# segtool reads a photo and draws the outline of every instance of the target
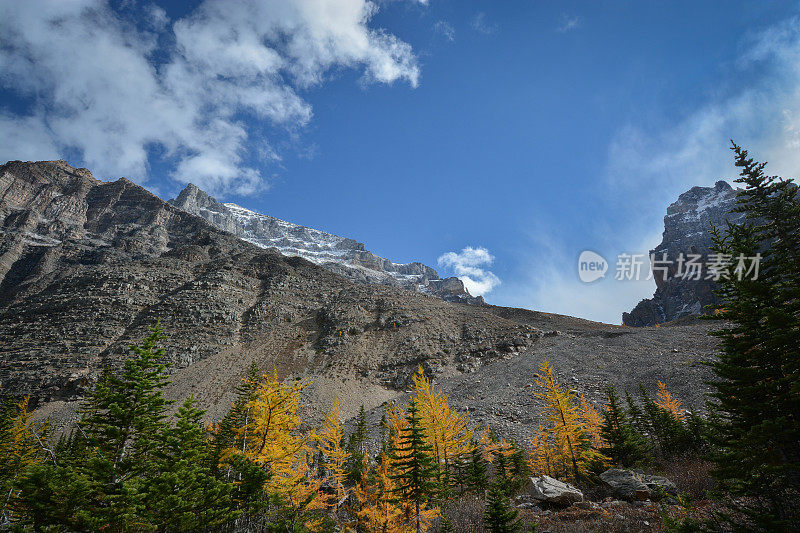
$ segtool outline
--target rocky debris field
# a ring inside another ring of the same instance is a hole
[[[87,171],[59,161],[36,163],[12,162],[0,167],[0,384],[5,393],[28,396],[59,424],[70,424],[75,407],[105,366],[119,367],[129,354],[128,346],[142,338],[159,319],[167,337],[164,343],[173,378],[166,395],[177,402],[193,394],[210,419],[222,417],[233,399],[233,391],[253,362],[266,372],[275,369],[281,378],[306,380],[305,404],[308,417],[317,418],[339,396],[344,417],[351,418],[363,403],[376,423],[388,402],[404,400],[412,375],[419,366],[450,396],[454,407],[504,436],[522,440],[537,425],[539,412],[533,381],[543,359],[551,361],[560,380],[599,405],[606,384],[634,391],[640,382],[653,391],[659,379],[690,408],[701,408],[707,369],[701,364],[714,354],[716,341],[707,334],[714,324],[690,320],[661,327],[632,328],[525,310],[457,303],[397,287],[356,283],[303,259],[260,248],[167,203],[124,178],[110,183],[97,180]]]

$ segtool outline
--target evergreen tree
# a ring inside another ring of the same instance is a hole
[[[440,526],[440,533],[456,533],[452,522],[447,515],[443,515],[441,519]]]
[[[426,503],[437,490],[436,478],[437,466],[432,456],[432,447],[426,443],[425,433],[422,427],[416,402],[412,399],[409,406],[406,420],[406,424],[398,438],[398,443],[392,451],[391,459],[394,472],[390,477],[396,484],[395,493],[398,499],[413,503],[415,515],[415,525],[417,533],[422,532],[422,526],[420,510],[422,504]]]
[[[495,480],[494,478],[494,485],[502,490],[506,494],[510,493],[511,483],[509,468],[509,455],[510,451],[503,441],[503,445],[492,451]]]
[[[517,521],[518,511],[510,503],[503,487],[495,483],[488,493],[484,515],[484,523],[486,530],[492,533],[516,533],[520,531],[520,525]]]
[[[232,485],[216,478],[207,460],[212,448],[206,439],[202,418],[205,412],[194,407],[194,399],[190,397],[183,404],[177,413],[175,426],[166,428],[162,435],[163,446],[148,466],[159,473],[147,484],[147,513],[159,526],[168,530],[187,531],[222,524],[235,517],[232,507],[231,493]]]
[[[800,356],[800,204],[797,185],[790,180],[764,174],[765,163],[759,163],[750,158],[747,151],[734,144],[735,165],[742,170],[736,182],[745,186],[738,194],[736,211],[746,215],[745,222],[728,225],[724,236],[718,228],[712,228],[713,252],[732,259],[733,272],[719,280],[719,296],[722,302],[716,316],[732,324],[715,333],[721,340],[722,353],[711,365],[716,377],[713,383],[713,459],[717,465],[714,474],[726,490],[737,496],[746,496],[755,504],[739,508],[752,519],[748,527],[769,530],[790,530],[800,522]],[[756,277],[755,261],[746,259],[761,254]]]
[[[167,384],[165,363],[161,362],[165,351],[157,345],[163,337],[161,329],[157,324],[139,346],[130,346],[134,356],[127,360],[119,376],[107,369],[83,404],[74,437],[69,441],[70,449],[57,465],[54,461],[27,470],[20,480],[22,505],[35,530],[49,526],[60,526],[72,530],[99,530],[116,531],[154,528],[146,511],[148,500],[148,484],[159,471],[154,465],[163,444],[162,437],[166,429],[165,412],[169,405],[162,395],[162,389]]]
[[[233,472],[229,464],[224,465],[224,470],[220,472],[220,463],[226,450],[230,448],[243,448],[247,441],[246,435],[240,436],[237,440],[237,429],[246,426],[250,421],[250,405],[256,398],[257,391],[261,376],[257,363],[253,362],[249,368],[245,378],[235,389],[236,397],[231,407],[216,427],[212,437],[212,451],[209,457],[209,463],[214,472],[223,476],[228,480],[232,479]],[[243,453],[247,450],[241,449]]]
[[[347,464],[347,477],[350,482],[354,484],[359,482],[361,478],[364,465],[364,458],[366,454],[366,449],[365,444],[369,434],[369,430],[364,405],[362,404],[356,419],[356,427],[354,431],[348,438],[347,451],[350,453]]]
[[[523,487],[527,483],[530,476],[530,470],[524,449],[513,445],[513,450],[510,456],[511,490],[513,491],[517,491]]]
[[[465,484],[470,492],[481,494],[486,490],[487,482],[487,466],[480,447],[475,442],[473,446],[466,469]]]
[[[606,409],[602,412],[602,419],[601,434],[606,446],[601,448],[602,453],[610,457],[616,465],[625,466],[634,466],[648,461],[649,455],[648,443],[645,437],[635,429],[630,417],[621,404],[614,387],[610,386],[605,389],[608,401]]]

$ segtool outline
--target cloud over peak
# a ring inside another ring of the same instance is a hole
[[[123,175],[145,180],[155,150],[171,163],[176,180],[192,181],[217,193],[228,189],[247,194],[265,186],[260,169],[279,158],[269,140],[252,133],[266,126],[278,132],[300,129],[312,119],[312,108],[298,91],[325,82],[337,68],[360,69],[366,82],[390,84],[401,79],[416,87],[420,70],[410,45],[382,30],[369,27],[378,6],[366,0],[250,0],[239,2],[204,0],[196,10],[172,22],[162,8],[152,5],[115,10],[104,0],[32,0],[6,4],[4,30],[0,37],[0,86],[27,104],[24,109],[0,108],[0,133],[6,141],[0,151],[0,159],[49,159],[77,153],[99,175]]]
[[[450,268],[454,273],[464,284],[469,293],[474,296],[481,296],[491,291],[501,283],[500,279],[493,273],[486,269],[493,263],[494,258],[485,247],[465,247],[459,252],[448,252],[440,256],[437,262],[440,267]]]

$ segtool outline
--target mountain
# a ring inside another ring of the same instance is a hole
[[[664,221],[663,241],[650,253],[660,262],[665,256],[667,261],[659,264],[667,268],[665,277],[661,272],[655,272],[656,290],[652,299],[643,299],[630,313],[623,313],[623,324],[630,326],[649,326],[703,313],[705,305],[718,304],[715,294],[716,282],[705,278],[708,272],[704,267],[701,273],[702,280],[685,279],[679,269],[679,258],[682,253],[685,258],[690,254],[700,255],[699,264],[708,264],[711,244],[710,230],[711,224],[724,229],[726,220],[736,223],[741,222],[744,214],[731,212],[736,204],[736,191],[726,181],[718,181],[714,187],[695,187],[680,195],[677,201],[669,206]]]
[[[273,248],[288,256],[302,257],[329,270],[359,283],[397,286],[427,294],[431,294],[448,301],[483,304],[484,298],[471,296],[460,279],[453,277],[441,279],[435,269],[418,262],[406,263],[395,263],[366,250],[364,244],[348,238],[341,237],[251,211],[232,203],[221,203],[194,185],[190,183],[175,199],[168,201],[174,206],[205,219],[213,225],[262,248]]]
[[[27,163],[14,161],[0,167],[0,386],[5,393],[31,396],[40,403],[77,401],[91,386],[104,366],[118,367],[128,355],[127,346],[141,338],[159,318],[168,338],[165,345],[175,377],[176,395],[194,393],[206,409],[226,409],[230,392],[253,360],[266,370],[275,367],[282,376],[315,377],[309,394],[326,402],[339,393],[345,409],[357,409],[360,396],[366,404],[404,388],[419,364],[431,372],[473,367],[528,347],[542,334],[537,329],[498,317],[483,307],[449,303],[435,297],[390,286],[356,283],[299,257],[290,257],[249,243],[167,203],[124,178],[111,182],[97,181],[88,170],[74,168],[62,161]]]
[[[145,336],[149,327],[159,321],[167,336],[163,342],[172,376],[164,395],[178,404],[192,394],[211,419],[219,419],[229,407],[236,387],[252,362],[265,371],[276,370],[280,378],[309,380],[303,399],[309,416],[319,416],[338,395],[344,418],[354,416],[362,404],[379,418],[385,404],[402,398],[417,367],[433,378],[459,411],[494,428],[502,436],[524,440],[536,429],[541,411],[531,383],[545,358],[555,366],[559,379],[600,406],[605,385],[636,391],[639,382],[652,389],[660,378],[687,406],[702,407],[708,369],[702,363],[712,357],[718,340],[708,335],[710,324],[690,322],[664,328],[627,328],[528,310],[451,302],[396,286],[356,282],[300,257],[289,257],[246,241],[164,201],[124,178],[108,182],[95,179],[88,170],[75,168],[62,161],[27,163],[15,161],[0,166],[0,394],[31,395],[40,416],[49,416],[57,428],[73,423],[78,404],[105,367],[118,368],[130,355],[127,347]]]

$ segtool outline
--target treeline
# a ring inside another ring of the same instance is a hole
[[[226,417],[210,425],[189,397],[170,420],[166,415],[170,405],[161,392],[167,381],[160,327],[155,327],[118,374],[106,371],[83,405],[75,428],[52,443],[47,422],[35,423],[25,401],[4,408],[0,438],[2,456],[3,524],[8,527],[55,531],[103,530],[108,531],[353,531],[383,533],[429,530],[435,524],[446,532],[450,524],[445,511],[452,500],[468,493],[486,499],[486,525],[489,531],[516,531],[516,511],[507,498],[524,488],[530,475],[546,475],[589,483],[610,464],[646,464],[670,453],[701,447],[701,419],[684,413],[662,384],[654,400],[643,391],[638,403],[628,395],[623,409],[613,389],[608,389],[608,405],[601,411],[554,381],[552,367],[545,361],[536,381],[546,420],[526,446],[495,437],[489,428],[479,430],[467,417],[452,410],[447,399],[420,370],[415,376],[411,400],[406,406],[390,405],[378,427],[370,428],[363,407],[351,434],[345,435],[337,400],[319,427],[310,430],[298,413],[304,381],[281,382],[275,373],[260,374],[254,366],[237,391],[237,397]],[[380,443],[370,451],[371,439]]]
[[[485,499],[485,529],[494,533],[518,532],[522,526],[508,497],[523,487],[529,475],[547,475],[590,485],[608,465],[645,466],[668,462],[681,455],[711,459],[719,505],[710,519],[698,520],[688,514],[668,524],[680,531],[795,531],[800,520],[800,257],[800,193],[793,181],[764,175],[764,165],[733,144],[740,175],[739,210],[747,215],[745,223],[712,230],[715,252],[724,258],[760,257],[760,274],[746,275],[743,261],[719,281],[723,305],[713,316],[724,321],[719,331],[721,354],[710,364],[714,373],[707,420],[684,410],[661,382],[654,398],[643,387],[636,396],[608,387],[606,405],[599,409],[555,380],[552,367],[545,362],[536,377],[543,422],[528,444],[497,439],[488,428],[477,429],[465,415],[454,412],[443,394],[421,373],[416,374],[409,404],[390,406],[378,427],[370,427],[363,409],[351,434],[345,435],[336,401],[320,426],[312,429],[298,414],[303,381],[282,383],[274,372],[262,375],[255,367],[243,382],[228,414],[216,424],[204,425],[204,414],[189,397],[172,417],[162,391],[167,381],[159,327],[138,346],[119,374],[106,371],[82,406],[73,431],[54,440],[47,422],[36,422],[25,401],[7,403],[0,413],[0,527],[11,530],[64,531],[249,531],[282,532],[343,531],[394,533],[453,530],[452,506],[464,493]]]

